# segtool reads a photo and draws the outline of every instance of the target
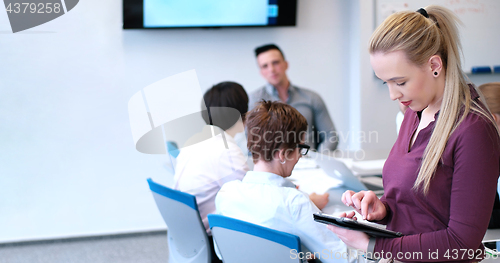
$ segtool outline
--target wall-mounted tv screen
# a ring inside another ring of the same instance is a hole
[[[296,22],[297,0],[123,0],[123,29],[151,28],[207,28],[230,27],[258,27],[281,26],[295,26]]]

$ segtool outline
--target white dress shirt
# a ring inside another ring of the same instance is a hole
[[[202,221],[208,234],[211,235],[208,222],[207,215],[216,212],[215,205],[215,197],[221,186],[227,182],[234,180],[241,180],[248,170],[247,160],[238,146],[232,137],[224,132],[224,137],[220,134],[182,149],[178,155],[174,178],[174,189],[190,194],[195,196]],[[205,126],[209,128],[212,126]]]
[[[297,190],[294,184],[282,177],[272,173],[249,171],[245,176],[242,181],[235,181],[227,183],[222,187],[216,197],[216,207],[219,214],[295,235],[299,236],[301,242],[309,251],[321,253],[321,262],[348,262],[348,260],[343,259],[339,256],[335,259],[335,252],[347,253],[346,245],[332,232],[326,228],[326,225],[313,221],[313,213],[320,211],[310,200],[307,195]],[[328,252],[328,258],[323,257],[325,248]],[[332,260],[330,250],[334,255]]]

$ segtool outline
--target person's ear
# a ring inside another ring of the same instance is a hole
[[[284,161],[282,160],[286,160],[286,158],[285,154],[286,154],[284,149],[280,149],[276,151],[275,150],[274,158],[275,158],[280,162]]]
[[[500,128],[500,115],[498,113],[494,113],[492,114],[495,121]]]
[[[441,57],[437,55],[434,55],[430,57],[428,62],[430,66],[430,70],[435,78],[441,75],[443,71],[443,63]]]
[[[294,149],[291,149],[289,148],[285,150],[285,157],[288,159],[286,160],[293,158]]]
[[[280,149],[279,152],[278,156],[279,160],[279,161],[281,164],[285,164],[287,159],[287,153],[285,149]]]

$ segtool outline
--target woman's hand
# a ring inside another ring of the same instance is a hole
[[[329,196],[328,192],[322,195],[319,195],[315,193],[311,193],[309,197],[312,202],[321,210],[326,206],[329,200],[328,198]]]
[[[376,221],[384,219],[387,215],[387,211],[384,204],[380,200],[372,191],[361,191],[357,193],[349,190],[344,192],[342,196],[342,202],[348,206],[353,207],[356,211],[362,215],[363,219],[371,221]]]
[[[368,246],[369,240],[369,236],[363,232],[359,231],[350,230],[343,228],[337,227],[333,225],[327,225],[327,228],[336,234],[347,246],[362,250],[366,253]],[[342,212],[338,217],[344,217],[356,219],[354,211],[352,211],[347,214]]]

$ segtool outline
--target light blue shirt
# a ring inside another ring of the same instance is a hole
[[[216,197],[216,209],[219,214],[299,236],[301,242],[309,251],[320,253],[322,262],[348,262],[348,260],[334,256],[347,251],[346,245],[332,232],[323,224],[313,221],[313,214],[320,211],[310,200],[307,195],[297,190],[294,184],[282,177],[272,173],[248,171],[242,181],[232,181],[223,185]]]
[[[288,99],[285,103],[297,109],[306,119],[308,123],[308,131],[306,141],[305,143],[310,145],[314,149],[316,149],[321,152],[326,151],[332,151],[336,149],[338,144],[339,138],[336,130],[325,104],[320,96],[316,93],[310,90],[294,86],[290,84],[288,91]],[[249,110],[253,109],[256,103],[262,100],[281,101],[278,92],[275,87],[268,83],[264,87],[250,94],[249,99]]]

